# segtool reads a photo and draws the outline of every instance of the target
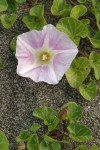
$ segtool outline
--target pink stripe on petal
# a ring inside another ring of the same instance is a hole
[[[76,51],[69,53],[65,52],[67,53],[60,53],[54,57],[53,63],[55,72],[58,80],[60,80],[64,74],[70,66],[77,53],[77,51],[75,52]]]
[[[48,38],[49,43],[48,46],[54,50],[56,49],[59,50],[63,50],[61,49],[65,50],[70,49],[77,48],[77,47],[69,37],[64,33],[56,29],[53,25],[49,24],[45,29],[46,29],[46,34],[45,35],[47,40]]]
[[[20,76],[25,77],[32,79],[33,81],[38,82],[39,77],[41,73],[40,71],[41,71],[41,66],[33,69],[27,72],[26,72]],[[20,75],[20,74],[19,75]]]
[[[48,65],[46,66],[42,66],[41,71],[41,73],[39,77],[39,81],[43,81],[48,83],[49,84],[57,84],[58,82],[56,75],[54,71],[54,69],[52,65]]]
[[[33,31],[30,31],[26,33],[21,34],[19,37],[22,39],[28,44],[36,50],[37,49],[41,48],[43,45],[45,33],[42,29],[42,31],[31,30]]]

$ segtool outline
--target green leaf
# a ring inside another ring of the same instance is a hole
[[[76,19],[69,17],[64,18],[60,19],[56,27],[61,31],[66,33],[73,41],[74,42],[78,45],[80,40],[80,36],[81,37],[85,38],[87,36],[88,32],[88,31],[84,24],[80,21]]]
[[[76,88],[78,88],[86,78],[88,75],[90,71],[90,64],[89,60],[85,57],[82,57],[75,59],[72,63],[70,67],[66,73],[67,74],[65,74],[68,81],[71,86],[71,87]]]
[[[17,15],[16,14],[12,14],[8,15],[5,14],[1,16],[1,21],[4,27],[7,28],[11,28],[15,22],[17,18]]]
[[[77,121],[81,118],[82,114],[82,107],[78,105],[74,102],[70,102],[66,104],[62,107],[64,108],[65,107],[67,111],[66,119],[69,120],[70,123],[73,123]]]
[[[47,144],[48,143],[58,142],[58,141],[46,135],[44,135],[44,140]]]
[[[100,31],[100,11],[97,15],[96,13],[96,17],[97,25]]]
[[[28,139],[27,148],[29,150],[39,150],[39,144],[38,137],[35,133],[34,136],[33,134],[29,140]]]
[[[17,9],[17,4],[15,0],[7,0],[8,6],[8,11],[11,12],[15,12]]]
[[[100,2],[96,0],[91,0],[93,7],[92,9],[94,10],[92,11],[95,16],[97,25],[100,31]]]
[[[44,5],[37,5],[35,6],[30,9],[30,14],[31,16],[35,16],[41,18],[39,17],[43,17],[44,13]]]
[[[81,145],[79,146],[74,150],[88,150],[87,146],[83,145]]]
[[[51,11],[53,15],[60,16],[68,16],[70,13],[70,11],[72,7],[70,4],[66,4],[66,0],[54,0],[53,3],[52,8],[51,6]]]
[[[68,129],[69,133],[70,133],[69,136],[70,138],[77,142],[84,142],[88,141],[92,139],[92,133],[90,129],[83,125],[76,123],[72,124],[70,124],[67,129]]]
[[[71,9],[71,11],[70,16],[77,19],[82,16],[87,12],[87,8],[83,5],[77,5],[75,6]]]
[[[39,18],[34,16],[29,15],[31,14],[26,14],[23,18],[23,20],[22,20],[26,25],[28,28],[28,29],[33,30],[33,29],[38,30],[42,30],[43,26],[47,24],[45,19],[44,18],[44,17]]]
[[[0,150],[9,150],[9,142],[7,138],[4,133],[5,132],[0,131]]]
[[[16,51],[16,46],[17,36],[16,36],[11,40],[10,45],[10,49],[15,55]]]
[[[30,131],[31,131],[35,132],[41,128],[41,125],[37,123],[35,123],[31,126]]]
[[[90,56],[89,57],[90,62],[91,66],[94,70],[95,76],[95,77],[98,81],[100,78],[100,54],[99,54],[95,52],[91,52]]]
[[[80,3],[86,3],[87,0],[76,0]]]
[[[88,25],[90,22],[90,20],[88,19],[82,19],[81,21],[84,25]]]
[[[98,146],[97,145],[93,145],[90,150],[99,150]]]
[[[3,66],[1,56],[0,59],[0,68],[4,67]]]
[[[43,120],[45,125],[49,126],[48,127],[48,130],[51,131],[55,129],[59,122],[59,120],[56,116],[55,110],[54,112],[51,108],[47,107],[39,107],[41,108],[36,108],[33,113],[34,116]]]
[[[60,150],[61,148],[60,144],[58,142],[48,143],[47,141],[47,143],[44,141],[43,140],[40,144],[40,150]]]
[[[86,85],[87,84],[83,84],[79,87],[79,91],[82,96],[87,100],[91,100],[95,98],[97,93],[97,85],[95,81],[93,80],[92,80]]]
[[[26,14],[23,18],[23,21],[30,30],[34,29],[37,30],[42,30],[43,26],[47,24],[47,23],[43,15],[44,15],[44,6],[42,5],[38,5],[33,7],[30,9],[30,14]]]
[[[100,30],[93,36],[95,37],[89,38],[91,43],[93,44],[95,48],[100,48]]]
[[[21,4],[26,2],[26,0],[16,0],[17,3]]]
[[[30,131],[26,130],[23,130],[16,138],[16,140],[18,143],[27,141],[30,137],[31,135]]]
[[[50,150],[47,143],[44,141],[43,140],[40,144],[40,148],[39,146],[40,150]]]
[[[49,150],[61,150],[61,147],[59,143],[56,142],[51,144],[51,149]]]
[[[5,11],[7,10],[8,6],[7,1],[5,0],[0,0],[0,12]]]
[[[50,150],[60,150],[61,147],[59,143],[60,141],[58,141],[46,135],[44,136],[44,141],[46,142],[47,145],[50,145],[51,147]],[[50,144],[51,144],[51,145]]]

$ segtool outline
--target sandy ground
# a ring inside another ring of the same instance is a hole
[[[91,128],[94,134],[94,138],[89,144],[90,147],[93,143],[100,145],[100,90],[98,90],[98,92],[97,96],[94,101],[89,102],[85,101],[79,94],[76,90],[72,89],[67,82],[67,81],[64,76],[63,78],[58,85],[54,85],[56,86],[46,84],[42,82],[38,84],[29,79],[20,77],[16,73],[17,60],[9,49],[9,43],[12,38],[13,37],[24,32],[28,31],[28,30],[21,21],[21,17],[19,18],[18,18],[14,26],[9,30],[5,29],[1,26],[0,27],[0,53],[2,57],[4,65],[4,68],[0,70],[0,128],[6,133],[8,138],[10,141],[10,150],[17,150],[16,144],[15,141],[15,137],[19,134],[21,130],[26,129],[28,129],[36,119],[32,116],[33,109],[41,105],[44,105],[49,106],[55,110],[59,110],[60,107],[65,103],[70,101],[74,101],[83,106],[84,106],[84,114],[82,120],[87,126]],[[21,16],[26,12],[28,12],[29,8],[28,6],[21,6],[17,13]],[[50,23],[55,24],[56,20],[56,17],[51,17],[51,19],[48,15],[47,19],[49,24]],[[51,3],[52,2],[46,0],[42,2],[46,5],[44,6],[47,12]],[[73,143],[73,150],[76,144],[77,143]],[[64,150],[70,150],[67,146]]]

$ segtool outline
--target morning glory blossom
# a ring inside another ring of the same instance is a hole
[[[67,70],[78,52],[77,46],[73,43],[73,42],[65,33],[61,32],[54,27],[54,26],[50,24],[45,26],[44,26],[43,30],[39,31],[35,30],[32,30],[28,32],[22,34],[18,36],[17,40],[16,55],[17,60],[18,58],[17,74],[23,77],[27,77],[32,79],[33,81],[38,82],[43,81],[49,84],[56,84],[60,81],[64,74]]]

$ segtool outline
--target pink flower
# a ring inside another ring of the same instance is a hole
[[[72,40],[67,37],[65,33],[61,32],[54,27],[54,26],[50,24],[45,26],[44,27],[42,31],[33,30],[23,34],[19,35],[17,41],[16,56],[18,60],[17,72],[20,76],[25,77],[31,78],[33,81],[38,82],[42,81],[46,82],[50,84],[57,84],[69,67],[71,63],[75,57],[78,52],[77,46],[72,42]]]

